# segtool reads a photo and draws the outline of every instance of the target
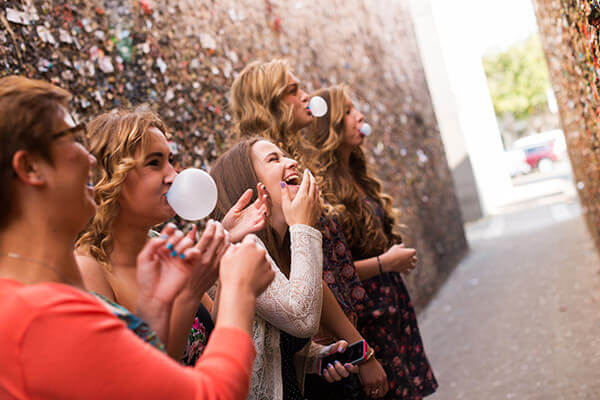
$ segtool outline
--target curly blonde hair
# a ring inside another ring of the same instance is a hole
[[[118,202],[123,184],[129,172],[139,164],[139,155],[146,145],[148,140],[147,130],[152,127],[159,129],[163,134],[168,135],[165,124],[158,115],[151,111],[145,105],[132,109],[120,109],[105,113],[94,118],[88,125],[88,134],[90,141],[90,152],[97,158],[97,165],[95,171],[95,195],[98,206],[96,214],[82,234],[76,244],[77,249],[88,254],[105,266],[110,270],[109,257],[113,247],[112,225],[119,213],[119,206]]]
[[[285,93],[290,73],[289,63],[282,59],[276,59],[269,62],[256,61],[249,64],[238,74],[233,83],[230,92],[230,98],[234,121],[234,131],[238,137],[257,136],[264,137],[285,148],[289,138],[285,134],[291,127],[293,123],[293,108],[281,100]]]
[[[392,208],[392,198],[382,192],[382,186],[369,169],[364,152],[359,146],[351,152],[349,169],[343,165],[338,150],[343,141],[343,131],[346,102],[350,99],[348,86],[338,85],[330,88],[317,90],[312,96],[321,96],[328,104],[328,114],[313,122],[305,139],[306,150],[302,151],[301,162],[315,174],[321,193],[330,210],[337,214],[350,248],[364,256],[369,257],[381,254],[393,244],[401,241],[395,221],[398,211]],[[385,210],[382,222],[372,208],[367,205],[355,186],[356,182],[366,195],[378,203]]]

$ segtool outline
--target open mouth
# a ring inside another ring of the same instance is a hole
[[[293,174],[284,179],[284,182],[288,185],[299,185],[300,181],[299,177],[297,174]]]

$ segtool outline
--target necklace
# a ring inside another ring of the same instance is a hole
[[[79,286],[74,283],[72,279],[69,278],[57,268],[54,266],[39,260],[26,257],[16,253],[9,252],[7,253],[0,253],[0,257],[5,257],[20,260],[27,262],[36,264],[46,268],[52,271],[57,275],[65,282],[73,286]]]

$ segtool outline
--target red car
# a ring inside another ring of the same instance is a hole
[[[529,166],[533,169],[537,168],[540,172],[547,172],[553,169],[553,163],[566,157],[566,145],[562,131],[552,131],[546,133],[530,136],[520,140],[515,143],[516,147],[522,149],[525,154],[525,160]]]

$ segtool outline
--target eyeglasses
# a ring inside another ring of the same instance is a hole
[[[85,123],[81,123],[74,126],[60,131],[52,135],[53,141],[61,137],[68,135],[72,135],[75,141],[75,142],[79,143],[87,149],[89,149],[89,141],[87,135],[87,129]]]

